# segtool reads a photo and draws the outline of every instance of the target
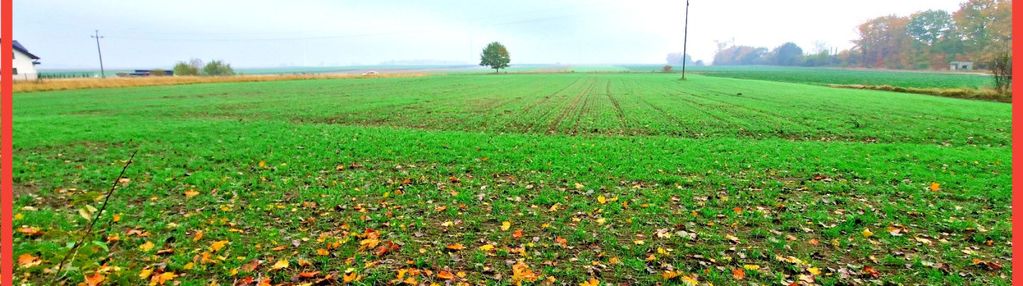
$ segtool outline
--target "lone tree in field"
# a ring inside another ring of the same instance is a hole
[[[505,46],[498,42],[492,42],[484,49],[481,55],[481,66],[488,66],[494,69],[496,74],[500,69],[508,67],[510,62],[509,52]]]

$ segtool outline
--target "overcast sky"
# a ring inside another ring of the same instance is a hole
[[[430,61],[477,64],[481,47],[492,40],[508,45],[513,63],[550,63],[573,64],[664,63],[666,54],[681,51],[684,1],[554,0],[491,1],[487,0],[391,1],[263,0],[187,0],[165,1],[137,0],[15,0],[14,35],[28,49],[42,58],[42,68],[96,68],[96,44],[89,36],[95,28],[100,30],[105,64],[113,68],[169,67],[176,61],[192,58],[222,59],[238,67],[370,65],[390,61]],[[888,14],[907,15],[916,11],[931,9],[956,10],[961,0],[691,0],[689,50],[696,59],[711,60],[718,41],[733,41],[738,44],[774,47],[791,40],[810,52],[819,43],[847,49],[856,35],[855,26],[871,18]]]

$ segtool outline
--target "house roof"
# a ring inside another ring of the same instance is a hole
[[[21,52],[29,56],[31,59],[36,60],[40,59],[39,57],[31,53],[23,46],[16,40],[14,40],[13,43],[13,49]]]

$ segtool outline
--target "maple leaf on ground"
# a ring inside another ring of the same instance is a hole
[[[583,286],[599,286],[600,282],[596,279],[592,277],[588,279],[588,280],[583,282],[578,285]]]
[[[875,279],[880,277],[880,274],[874,267],[870,266],[864,266],[863,270],[864,274],[865,274],[870,277]]]
[[[92,275],[85,275],[83,284],[89,286],[95,286],[100,285],[105,281],[106,277],[99,273],[100,272],[96,272]]]
[[[464,250],[466,248],[460,243],[453,243],[455,244],[450,244],[446,246],[446,249],[456,251]]]
[[[522,229],[517,229],[513,234],[512,236],[517,239],[522,237],[524,234]]]
[[[240,269],[245,272],[254,272],[258,267],[261,263],[262,262],[256,259],[254,259],[251,261],[241,266]]]
[[[940,184],[936,182],[932,182],[929,187],[930,190],[934,192],[940,191],[941,190],[941,186]]]
[[[745,271],[743,268],[736,268],[732,270],[732,276],[737,280],[743,280],[745,277],[746,276]]]
[[[449,271],[444,270],[437,272],[437,278],[445,280],[454,280],[455,277],[454,274]]]
[[[567,247],[567,239],[566,239],[562,237],[558,236],[555,240],[562,248]]]
[[[986,270],[997,271],[1002,269],[1003,267],[1002,265],[996,262],[989,261],[985,261],[980,259],[974,259],[972,260],[973,264],[974,265]]]
[[[24,227],[18,228],[17,232],[25,236],[30,237],[35,237],[40,236],[44,233],[38,228],[34,227],[22,226]]]
[[[153,286],[154,285],[164,285],[168,282],[172,281],[173,279],[177,278],[177,275],[173,272],[165,272],[158,275],[152,276],[152,278],[149,285]]]
[[[390,252],[394,252],[399,250],[401,246],[397,244],[390,241],[383,241],[374,251],[374,253],[378,256],[382,256]]]
[[[539,277],[529,268],[530,267],[521,260],[512,266],[513,273],[512,278],[513,282],[519,283],[524,282],[532,282],[536,281]]]
[[[375,238],[367,238],[365,239],[364,239],[359,242],[360,246],[360,250],[372,249],[378,247],[376,246],[380,243],[379,239]]]
[[[19,267],[26,268],[28,268],[42,264],[42,260],[39,258],[30,254],[22,254],[17,259]]]

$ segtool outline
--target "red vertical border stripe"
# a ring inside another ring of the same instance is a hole
[[[2,21],[0,35],[0,61],[0,73],[2,77],[0,81],[0,134],[0,159],[0,204],[2,215],[0,223],[0,244],[0,252],[2,268],[1,273],[3,286],[12,286],[14,261],[13,256],[13,187],[12,167],[13,157],[12,129],[13,111],[13,78],[12,74],[13,56],[13,0],[0,0],[0,10]]]
[[[1012,211],[1011,217],[1012,223],[1012,285],[1023,285],[1023,264],[1019,261],[1023,256],[1023,214],[1019,213],[1023,210],[1023,171],[1023,140],[1023,131],[1020,127],[1020,123],[1023,119],[1023,101],[1019,100],[1017,96],[1021,96],[1023,88],[1020,84],[1020,77],[1014,77],[1012,81],[1012,92],[1015,96],[1012,101],[1012,199],[1011,207]],[[1012,38],[1012,63],[1014,71],[1020,71],[1023,66],[1023,61],[1019,56],[1021,39],[1017,36]],[[1019,16],[1022,10],[1020,0],[1016,0],[1012,5],[1012,31],[1020,31],[1023,27],[1023,23]]]

